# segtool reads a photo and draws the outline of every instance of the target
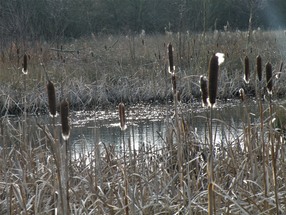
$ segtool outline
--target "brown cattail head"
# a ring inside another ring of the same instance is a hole
[[[171,76],[172,76],[172,85],[173,93],[175,94],[177,90],[176,85],[177,87],[176,80],[176,76],[173,72]]]
[[[272,82],[272,65],[268,62],[266,65],[266,76],[267,90],[269,94],[272,94],[273,83]]]
[[[27,74],[28,73],[27,66],[27,58],[28,60],[27,54],[24,54],[23,61],[23,66],[22,70],[23,74]]]
[[[245,92],[243,88],[239,89],[239,95],[242,102],[246,101],[245,100]]]
[[[125,118],[125,106],[122,102],[120,103],[119,104],[119,110],[120,126],[121,130],[125,130],[127,128]]]
[[[203,107],[207,107],[208,105],[208,100],[207,102],[208,96],[208,91],[207,84],[207,80],[205,76],[200,76],[200,86],[202,97],[202,105]]]
[[[260,55],[259,54],[256,58],[256,69],[258,80],[261,81],[262,79],[262,60]]]
[[[173,55],[173,48],[171,43],[168,44],[168,49],[169,63],[169,72],[173,73],[174,71]]]
[[[218,62],[218,57],[214,55],[213,55],[210,60],[209,65],[208,71],[209,77],[208,89],[209,99],[210,105],[212,106],[215,104],[216,100],[218,84],[218,71],[219,67]]]
[[[283,62],[282,60],[280,64],[279,70],[275,76],[277,80],[278,79],[279,79],[282,73],[284,63]]]
[[[48,98],[49,112],[52,117],[56,117],[57,113],[56,112],[56,98],[54,84],[50,81],[49,80],[47,86]]]
[[[249,64],[249,60],[248,56],[245,56],[244,63],[244,80],[247,85],[249,83],[250,73]]]
[[[62,128],[62,136],[64,140],[68,140],[70,135],[70,129],[68,115],[69,117],[69,102],[68,104],[67,100],[65,100],[61,102],[60,109],[61,120]]]

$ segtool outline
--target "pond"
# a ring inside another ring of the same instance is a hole
[[[117,109],[107,111],[87,112],[76,112],[72,113],[72,124],[71,141],[79,151],[84,146],[85,149],[91,149],[95,143],[103,143],[107,145],[111,144],[119,146],[124,142],[130,141],[132,145],[137,149],[143,144],[148,145],[159,146],[163,144],[166,138],[167,132],[169,132],[168,127],[172,126],[174,111],[171,105],[135,105],[137,106],[126,107],[126,115],[127,127],[125,131],[121,131],[119,124],[119,118]],[[213,122],[212,127],[214,139],[216,144],[220,144],[225,139],[229,140],[237,138],[243,122],[242,116],[244,111],[241,105],[233,104],[222,104],[219,108],[215,108],[213,112]],[[198,140],[205,142],[208,138],[207,127],[208,129],[207,118],[209,113],[208,109],[202,108],[198,105],[190,107],[186,105],[179,108],[179,115],[185,119],[190,125],[194,134]]]
[[[87,152],[93,149],[96,143],[107,145],[115,145],[116,149],[121,146],[123,142],[130,143],[133,148],[138,149],[143,145],[162,146],[166,140],[167,135],[174,123],[173,115],[174,115],[173,105],[153,105],[139,104],[132,106],[126,106],[125,108],[127,129],[123,132],[119,126],[119,119],[117,107],[114,107],[114,109],[101,111],[82,111],[70,113],[71,129],[71,133],[69,143],[77,152]],[[229,141],[238,138],[241,133],[241,129],[245,121],[243,117],[245,110],[241,104],[233,102],[226,102],[213,109],[213,119],[212,128],[213,138],[218,147],[225,140]],[[178,108],[179,116],[184,118],[184,121],[191,127],[192,135],[200,142],[207,143],[208,139],[208,122],[209,108],[202,108],[200,103],[190,105],[182,104]],[[28,125],[37,129],[36,124],[47,125],[51,128],[51,118],[48,116],[28,116],[27,121]],[[20,125],[22,118],[16,117],[10,120],[16,127]],[[60,117],[56,117],[56,125],[60,134]],[[253,113],[253,120],[260,118]],[[177,140],[174,136],[174,142]]]

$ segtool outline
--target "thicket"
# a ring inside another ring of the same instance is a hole
[[[254,28],[259,27],[267,29],[281,27],[286,25],[278,20],[285,20],[286,4],[285,0],[163,0],[60,0],[23,0],[21,1],[15,0],[9,1],[0,1],[0,33],[2,45],[5,44],[5,39],[14,40],[26,39],[31,40],[40,38],[54,40],[60,37],[64,38],[68,37],[75,38],[96,33],[118,33],[135,32],[140,33],[143,28],[148,33],[168,31],[196,31],[221,30],[226,26],[233,29],[247,30],[250,25]]]

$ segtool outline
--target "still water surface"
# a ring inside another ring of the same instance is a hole
[[[170,132],[167,128],[172,120],[173,111],[171,106],[158,106],[138,105],[140,106],[126,107],[127,124],[127,128],[123,133],[119,126],[119,119],[117,110],[92,112],[75,112],[71,114],[72,123],[71,140],[77,149],[80,149],[81,147],[92,148],[95,143],[113,144],[119,146],[123,141],[123,135],[125,143],[129,140],[135,147],[137,150],[141,144],[150,144],[156,146],[162,145],[166,138],[166,132]],[[223,105],[219,108],[216,108],[213,113],[213,132],[216,144],[219,144],[226,139],[228,140],[237,138],[240,132],[238,132],[242,126],[243,120],[243,107],[240,105]],[[209,111],[198,106],[196,109],[185,107],[182,108],[181,115],[186,119],[193,129],[194,133],[199,140],[204,141],[207,139],[207,118]]]

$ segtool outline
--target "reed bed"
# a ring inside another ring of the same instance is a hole
[[[149,102],[165,103],[173,99],[173,93],[168,80],[168,61],[167,44],[171,42],[175,50],[181,50],[175,53],[174,60],[178,85],[178,89],[182,101],[187,102],[200,99],[200,88],[198,84],[199,76],[207,74],[207,66],[212,53],[221,52],[225,54],[227,60],[221,71],[221,76],[224,81],[219,84],[218,97],[222,99],[229,98],[238,98],[238,91],[243,84],[241,76],[244,72],[244,57],[248,55],[250,71],[254,71],[255,59],[258,54],[272,63],[274,70],[278,71],[281,63],[285,57],[284,52],[285,46],[283,42],[286,36],[283,31],[253,31],[253,41],[249,44],[247,38],[247,33],[238,31],[234,32],[214,32],[204,35],[194,33],[182,32],[179,39],[176,33],[165,35],[136,35],[132,34],[122,35],[97,35],[73,41],[59,41],[60,46],[43,41],[33,42],[12,42],[5,48],[1,49],[2,57],[0,61],[0,74],[1,86],[0,91],[2,95],[0,99],[0,105],[3,115],[8,107],[10,113],[20,112],[24,105],[21,101],[23,81],[22,67],[18,61],[26,54],[29,64],[29,76],[26,81],[27,90],[26,94],[27,100],[27,109],[31,112],[47,112],[47,102],[43,95],[46,77],[43,67],[44,65],[48,74],[55,86],[69,92],[68,96],[72,109],[92,109],[98,106],[112,106],[122,101],[128,104],[135,104],[140,101]],[[277,89],[277,96],[285,96],[285,88],[281,84]],[[252,81],[249,85],[249,91],[253,94],[255,87]],[[10,102],[7,108],[7,98]],[[283,81],[285,76],[281,77]]]
[[[138,49],[138,37],[94,38],[94,46],[83,44],[84,49],[77,52],[71,50],[78,50],[75,45],[54,50],[50,48],[46,51],[52,55],[43,61],[47,74],[44,73],[42,65],[35,66],[39,62],[34,58],[34,64],[29,61],[29,76],[25,78],[25,103],[23,104],[2,89],[3,109],[0,123],[0,214],[285,214],[286,196],[285,180],[285,109],[283,104],[277,101],[277,96],[284,95],[285,88],[282,87],[285,74],[283,73],[283,64],[276,64],[282,60],[282,52],[275,58],[271,55],[279,40],[272,41],[273,32],[259,32],[254,36],[259,42],[262,37],[269,42],[264,52],[259,53],[254,47],[247,47],[245,50],[236,50],[235,47],[241,47],[238,43],[244,43],[248,36],[240,32],[218,32],[218,34],[209,34],[202,38],[201,34],[190,40],[192,49],[179,53],[180,60],[176,59],[172,48],[166,51],[169,46],[162,44],[163,48],[156,47],[156,56],[149,48]],[[122,129],[122,147],[100,142],[96,133],[92,143],[86,143],[83,138],[81,150],[75,151],[70,140],[72,136],[72,127],[69,118],[69,107],[83,109],[109,103],[119,104],[118,122]],[[132,122],[128,116],[128,102],[154,100],[162,96],[162,101],[175,100],[171,108],[173,113],[165,115],[166,135],[162,137],[162,145],[142,144],[136,150],[134,138],[125,138],[124,131],[127,124]],[[240,94],[243,100],[241,104],[242,127],[238,129],[220,120],[213,113],[222,101],[216,98],[229,98],[228,90],[233,94]],[[210,113],[200,121],[204,124],[207,135],[203,138],[196,133],[196,129],[192,127],[193,118],[189,105],[186,112],[184,106],[178,98],[178,92],[186,99],[196,94],[200,98],[200,85],[203,96],[204,109]],[[49,123],[43,121],[35,115],[31,124],[25,116],[25,120],[12,121],[9,115],[11,104],[22,111],[25,106],[25,110],[41,109],[41,106],[48,106],[52,116]],[[124,47],[121,42],[126,40],[130,47],[128,60],[120,52],[120,62],[114,53],[114,48],[123,51]],[[218,59],[212,54],[218,50],[226,54],[226,62],[218,68]],[[209,62],[215,59],[215,64],[211,63],[209,70],[215,70],[216,77],[209,71],[209,78],[202,76],[201,85],[199,83],[201,75],[206,75]],[[6,83],[17,83],[23,88],[21,77],[13,77],[15,82],[8,82],[9,78],[1,74]],[[260,60],[268,62],[262,78],[260,73]],[[245,61],[247,55],[247,84],[243,80]],[[172,41],[172,45],[176,44],[176,37],[164,36],[164,38]],[[152,38],[141,40],[141,47],[147,45]],[[224,129],[229,135],[220,135],[221,139],[217,139],[217,134]],[[280,73],[279,79],[274,79],[276,66]],[[39,84],[35,87],[35,83],[43,83],[48,92],[44,91]],[[97,54],[98,42],[105,44]],[[279,39],[286,36],[280,32],[276,35]],[[214,120],[220,124],[220,127],[213,127]],[[172,74],[168,74],[168,65],[176,69],[170,70]],[[54,81],[47,79],[47,76],[59,81],[53,85]],[[253,71],[256,63],[258,79]],[[210,107],[207,107],[206,97],[209,97]],[[37,98],[37,105],[29,102]],[[91,145],[91,150],[85,150],[87,144]],[[251,97],[253,91],[260,96]],[[196,66],[189,61],[195,58]],[[57,117],[57,111],[60,111],[61,120]],[[201,48],[200,45],[205,44],[208,49]],[[86,52],[87,47],[95,48]],[[256,55],[261,54],[257,63]],[[189,56],[186,61],[182,56]],[[172,58],[168,54],[172,50]],[[11,67],[15,73],[17,68]],[[114,66],[111,62],[117,60]],[[41,52],[43,56],[48,54]],[[134,89],[139,91],[131,92]]]

